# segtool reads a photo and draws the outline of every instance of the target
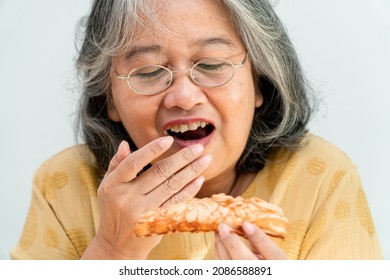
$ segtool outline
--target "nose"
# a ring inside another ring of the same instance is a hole
[[[164,106],[169,109],[175,108],[179,108],[185,110],[190,110],[194,107],[203,103],[207,101],[207,97],[200,86],[194,84],[190,77],[190,71],[176,71],[172,83],[168,89],[166,89],[166,93],[164,99]]]

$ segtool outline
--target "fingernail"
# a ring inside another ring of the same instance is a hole
[[[209,154],[202,156],[198,161],[200,165],[205,166],[209,165],[209,162],[210,164],[212,158],[210,154]]]
[[[117,151],[117,154],[124,153],[128,150],[129,150],[128,145],[128,144],[124,139],[120,144]]]
[[[243,229],[246,235],[249,236],[253,234],[254,234],[255,230],[256,230],[254,225],[252,223],[248,222],[244,222],[242,226]]]
[[[223,238],[227,237],[230,233],[231,230],[229,226],[223,223],[218,226],[218,232],[221,238]]]
[[[197,187],[199,187],[204,183],[205,179],[203,176],[201,176],[197,178],[193,181],[193,184]]]
[[[204,146],[200,144],[196,144],[196,145],[191,146],[191,149],[194,154],[199,154],[204,150]]]
[[[117,152],[121,151],[124,147],[124,146],[126,143],[126,141],[124,140],[122,141],[121,141],[120,145],[118,147]]]
[[[172,145],[173,141],[173,137],[171,136],[167,136],[165,137],[164,137],[159,140],[159,144],[161,148],[166,149],[167,149]]]

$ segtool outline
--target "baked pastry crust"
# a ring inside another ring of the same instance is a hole
[[[194,198],[170,206],[166,208],[159,208],[146,212],[141,216],[134,229],[135,235],[141,237],[163,234],[181,232],[199,232],[218,231],[218,224],[225,223],[233,228],[235,233],[245,236],[241,226],[244,220],[255,224],[267,234],[274,237],[283,238],[286,236],[286,229],[288,225],[288,221],[281,208],[256,197],[245,199],[239,196],[235,198],[226,194],[220,193],[207,198],[198,199]]]

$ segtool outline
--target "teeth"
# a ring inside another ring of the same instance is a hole
[[[192,123],[188,125],[190,131],[191,130],[195,130],[199,127],[197,123]]]
[[[207,126],[209,124],[206,122],[202,121],[198,121],[196,122],[185,124],[176,124],[168,128],[168,130],[170,130],[176,133],[183,133],[190,130],[195,130],[199,128],[199,127],[203,128]]]
[[[180,124],[180,132],[183,133],[189,130],[189,126],[185,124]]]
[[[168,129],[170,130],[177,133],[178,132],[180,132],[180,125],[174,125]]]

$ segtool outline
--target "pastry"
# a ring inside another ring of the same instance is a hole
[[[157,234],[163,234],[181,232],[199,232],[218,231],[218,224],[225,223],[232,227],[238,235],[245,236],[241,226],[244,221],[250,222],[256,225],[267,234],[274,237],[285,238],[288,221],[281,208],[256,197],[245,199],[239,196],[235,198],[226,194],[220,193],[207,198],[193,198],[170,206],[165,208],[159,208],[147,212],[142,215],[136,225],[134,231],[136,236],[151,236]]]

